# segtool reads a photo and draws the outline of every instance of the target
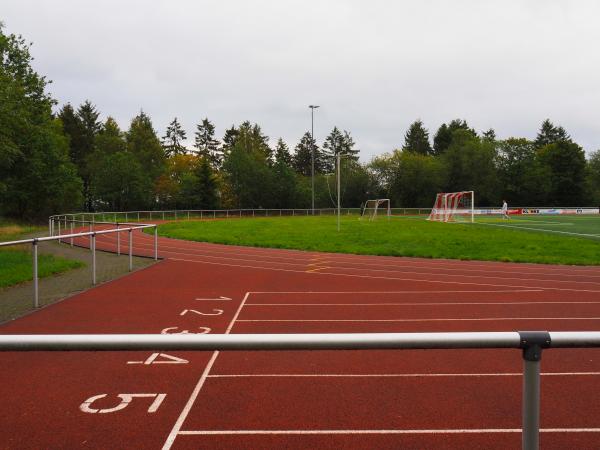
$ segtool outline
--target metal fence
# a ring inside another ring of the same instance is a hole
[[[137,222],[145,220],[178,220],[234,218],[247,217],[266,217],[326,215],[337,215],[337,208],[303,209],[260,209],[224,209],[198,210],[194,209],[186,210],[156,210],[134,211],[104,212],[94,212],[63,214],[51,216],[49,220],[50,231],[55,223],[62,221],[64,226],[68,220],[76,220],[88,223],[122,223]],[[427,215],[431,212],[431,208],[391,208],[391,215]],[[362,208],[341,208],[341,215],[360,215]]]
[[[118,224],[116,228],[108,229],[94,230],[98,222],[93,223],[73,220],[69,220],[71,233],[63,234],[60,232],[66,230],[66,225],[61,229],[61,222],[66,224],[67,220],[59,221],[51,219],[51,229],[50,236],[5,242],[0,242],[0,247],[28,244],[32,245],[33,286],[34,292],[34,299],[33,301],[35,309],[39,307],[39,288],[38,265],[38,247],[39,243],[49,241],[57,241],[59,242],[68,241],[73,247],[75,238],[84,237],[89,237],[89,246],[92,256],[92,265],[91,270],[92,284],[96,285],[96,236],[105,234],[116,233],[117,237],[117,252],[120,256],[120,246],[121,233],[128,232],[128,244],[129,270],[133,270],[133,231],[139,229],[154,228],[154,259],[158,260],[158,244],[157,225],[153,224],[126,224],[130,226],[121,227]],[[75,223],[88,223],[90,227],[90,231],[73,233],[73,227]],[[55,229],[53,225],[57,225]]]
[[[151,334],[59,335],[0,335],[0,351],[92,351],[173,350],[217,351],[236,350],[371,350],[378,349],[395,350],[418,349],[521,349],[523,358],[522,409],[522,448],[528,450],[539,449],[540,383],[540,367],[543,348],[571,348],[600,347],[600,332],[556,332],[536,331],[532,332],[470,332],[424,333],[280,334],[183,334],[173,335]]]

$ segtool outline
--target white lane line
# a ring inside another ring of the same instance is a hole
[[[493,317],[489,318],[430,318],[408,319],[239,319],[238,322],[358,322],[362,323],[371,322],[434,322],[457,321],[499,321],[522,320],[600,320],[600,317]]]
[[[395,277],[374,276],[353,274],[349,274],[330,272],[311,272],[308,274],[317,276],[324,275],[328,275],[357,278],[376,279],[404,281],[411,282],[419,282],[433,284],[449,284],[479,286],[501,287],[522,288],[535,288],[543,290],[578,292],[600,292],[600,290],[585,289],[565,288],[538,286],[524,286],[508,284],[502,284],[482,283],[470,282],[446,281],[426,279],[419,279]],[[307,274],[306,270],[297,270],[269,267],[222,263],[198,260],[193,260],[181,258],[169,258],[173,261],[191,262],[192,263],[244,268],[285,272]],[[529,280],[523,279],[524,283]],[[574,285],[578,282],[572,282]],[[428,274],[434,276],[436,274]]]
[[[208,377],[213,365],[219,355],[219,351],[214,351],[200,378],[182,411],[175,424],[168,436],[162,448],[164,450],[169,450],[172,446],[177,436],[180,432],[182,426],[187,417]],[[235,314],[225,332],[225,334],[229,334],[246,301],[250,294],[251,293],[247,291]]]
[[[344,295],[349,294],[419,294],[442,293],[518,293],[539,292],[543,292],[543,289],[509,289],[507,290],[429,290],[421,291],[415,290],[393,291],[252,291],[252,295],[259,294],[257,295],[264,294],[340,294]]]
[[[480,434],[519,433],[523,433],[521,428],[490,428],[486,429],[340,429],[318,430],[187,430],[179,432],[182,435],[349,435],[372,434]],[[600,428],[542,428],[538,431],[546,433],[596,433],[600,432]]]
[[[396,302],[380,303],[294,303],[247,303],[245,307],[252,306],[273,306],[277,307],[282,306],[320,307],[325,306],[329,307],[332,306],[421,306],[466,305],[523,305],[546,304],[564,304],[568,305],[581,304],[600,304],[600,301],[589,301],[585,302],[571,301],[524,301],[520,302],[420,302],[400,303]]]
[[[481,225],[503,227],[528,230],[547,232],[550,233],[564,234],[569,235],[588,237],[600,237],[600,234],[593,234],[579,233],[563,231],[543,229],[538,228],[526,227],[515,225],[502,224],[482,223],[478,223],[475,225]]]
[[[523,372],[516,373],[418,373],[396,374],[217,374],[209,375],[209,378],[434,378],[457,377],[523,377]],[[600,376],[600,372],[550,372],[548,373],[541,373],[541,376]]]
[[[566,280],[527,278],[511,276],[498,276],[467,274],[444,274],[431,272],[432,269],[421,269],[424,270],[430,270],[429,272],[401,269],[397,270],[393,268],[385,269],[367,269],[359,267],[350,267],[334,264],[332,266],[313,268],[314,271],[325,269],[368,272],[398,274],[406,274],[416,276],[436,276],[468,278],[490,279],[499,280],[518,280],[524,282],[534,282],[573,283],[580,283],[596,285],[600,286],[600,282],[588,281]],[[171,255],[198,256],[202,258],[206,258],[246,263],[271,264],[306,268],[308,263],[303,261],[297,262],[274,262],[261,260],[236,257],[198,255],[194,253],[182,252],[163,251],[163,255]],[[600,278],[598,275],[584,275],[572,274],[563,276],[576,277]],[[506,272],[494,270],[493,273],[505,273],[514,276],[515,272]],[[540,275],[545,275],[549,277],[556,276],[556,274],[537,274]],[[484,271],[476,271],[479,273],[488,273]],[[173,260],[178,258],[169,258]]]
[[[315,257],[309,257],[310,255],[301,251],[293,257],[275,256],[268,254],[270,250],[274,253],[284,249],[265,249],[265,252],[233,252],[228,249],[216,250],[196,249],[192,247],[178,247],[171,245],[161,245],[160,249],[171,249],[176,251],[166,251],[170,253],[191,256],[198,256],[210,258],[231,259],[238,261],[246,261],[268,263],[272,261],[262,261],[254,259],[240,258],[240,253],[244,256],[264,258],[274,260],[293,261],[293,263],[283,263],[281,264],[296,265],[303,264],[314,261]],[[369,263],[357,261],[351,258],[342,258],[328,254],[323,254],[320,258],[326,260],[328,264],[335,264],[342,263],[360,265],[363,270],[365,266],[393,268],[407,268],[429,270],[438,270],[472,272],[480,273],[489,271],[489,266],[479,265],[480,269],[453,267],[441,264],[427,264],[416,262],[386,261],[386,263]],[[547,272],[528,272],[527,275],[562,275],[571,277],[586,276],[597,278],[599,274],[584,273],[590,271],[580,268],[572,268],[567,272],[558,272],[565,269],[548,267],[538,268],[525,267],[512,270],[494,270],[494,273],[512,274],[517,273],[522,274],[524,269],[538,270],[543,269]],[[354,255],[359,258],[366,257],[394,258],[380,255]],[[142,243],[138,245],[153,248],[153,243]],[[195,241],[188,241],[203,246],[207,244]],[[299,257],[307,257],[306,261],[299,262]],[[490,264],[500,264],[496,261],[489,261]],[[227,247],[230,247],[224,244],[212,244]],[[116,243],[116,238],[106,237],[106,239],[113,239]],[[575,273],[576,270],[581,270],[581,273]]]

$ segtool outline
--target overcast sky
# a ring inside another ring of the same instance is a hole
[[[564,127],[588,152],[600,148],[600,1],[515,0],[422,0],[400,1],[305,0],[129,1],[1,0],[0,17],[9,33],[19,33],[32,43],[36,70],[53,80],[50,90],[61,104],[69,101],[75,106],[89,98],[105,116],[112,115],[125,130],[141,108],[148,113],[161,137],[168,122],[177,115],[187,132],[189,144],[197,122],[206,116],[216,125],[218,138],[231,125],[247,120],[260,124],[273,143],[280,135],[293,147],[310,125],[309,103],[322,106],[315,114],[315,135],[320,142],[334,125],[351,132],[365,162],[373,155],[401,147],[408,124],[420,117],[432,135],[441,123],[463,117],[478,131],[493,127],[500,138],[515,136],[534,138],[542,120],[547,117]]]

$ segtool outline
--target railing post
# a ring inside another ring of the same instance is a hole
[[[90,245],[92,253],[92,284],[96,286],[96,234],[94,233],[90,235]]]
[[[187,220],[190,220],[190,211],[187,211]]]
[[[33,274],[34,296],[34,307],[37,308],[39,307],[39,296],[38,273],[38,242],[35,238],[32,243],[33,265]]]
[[[157,227],[155,224],[154,229],[154,258],[156,262],[158,259],[158,238]]]
[[[540,368],[542,352],[543,348],[548,348],[551,344],[551,338],[549,332],[519,332],[520,338],[520,346],[523,350],[524,367],[523,372],[522,413],[522,450],[539,450],[539,444],[540,393]]]
[[[73,234],[74,229],[74,225],[73,218],[70,223],[70,234]],[[74,245],[74,239],[72,236],[70,239],[70,244],[72,248]]]
[[[121,245],[120,240],[120,231],[118,231],[116,232],[117,238],[117,255],[119,256],[121,255],[120,246]],[[119,223],[116,224],[116,229],[119,230]]]
[[[132,228],[129,228],[129,271],[132,271],[133,269],[133,262],[132,258],[133,254],[133,237]]]
[[[61,222],[59,218],[58,223],[58,236],[62,235],[61,234]],[[60,237],[58,240],[59,245],[61,242]]]

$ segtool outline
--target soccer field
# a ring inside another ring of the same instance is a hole
[[[600,219],[595,217],[520,217],[509,221],[495,218],[478,218],[476,224],[427,222],[423,216],[395,216],[389,219],[381,217],[374,221],[358,220],[356,216],[342,216],[341,231],[336,231],[336,218],[332,216],[311,217],[284,217],[203,221],[183,221],[166,223],[159,227],[159,233],[164,236],[182,239],[237,245],[297,249],[326,252],[473,260],[487,260],[559,264],[600,265]]]
[[[600,215],[546,215],[540,216],[534,215],[530,216],[525,215],[521,216],[511,216],[510,220],[486,217],[476,218],[476,224],[499,226],[510,228],[514,228],[536,232],[542,232],[575,236],[591,239],[600,240]]]

